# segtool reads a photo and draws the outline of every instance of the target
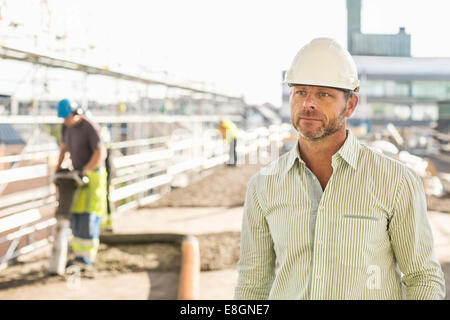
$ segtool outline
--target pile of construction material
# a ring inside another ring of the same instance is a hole
[[[248,181],[252,175],[256,173],[263,165],[253,165],[245,164],[234,167],[224,167],[217,169],[213,172],[200,180],[194,182],[183,188],[176,189],[164,195],[157,201],[148,205],[149,208],[164,207],[228,207],[243,206],[245,199],[245,195]]]
[[[421,177],[427,197],[428,209],[433,211],[450,212],[450,174],[438,172],[432,161],[412,154],[406,151],[399,151],[395,145],[385,140],[377,140],[370,143],[368,145],[379,151],[405,164],[416,172]]]
[[[378,139],[368,142],[369,146],[388,156],[397,160],[405,164],[416,172],[421,177],[425,191],[428,196],[441,197],[445,197],[450,194],[449,181],[445,172],[438,172],[433,162],[425,157],[412,154],[405,150],[406,142],[395,126],[388,123],[387,130],[389,137],[384,139]]]

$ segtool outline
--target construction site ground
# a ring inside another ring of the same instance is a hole
[[[115,233],[176,233],[196,235],[200,245],[201,267],[199,290],[199,299],[232,299],[237,279],[236,265],[239,255],[240,230],[246,186],[250,176],[261,167],[254,165],[243,165],[236,168],[224,167],[184,188],[177,189],[165,195],[161,199],[145,208],[129,211],[116,216],[114,227]],[[111,245],[101,244],[96,264],[95,279],[79,278],[76,273],[63,277],[47,275],[48,260],[50,255],[50,248],[20,258],[15,264],[0,272],[0,299],[55,299],[59,300],[72,299],[102,300],[119,299],[145,300],[150,299],[176,299],[178,286],[181,253],[178,245],[164,243],[154,243],[142,245]],[[429,198],[429,217],[433,230],[437,256],[445,273],[447,289],[447,300],[450,298],[450,199]]]

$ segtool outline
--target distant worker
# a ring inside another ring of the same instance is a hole
[[[105,145],[107,153],[105,161],[105,166],[107,174],[107,214],[106,218],[102,220],[101,227],[102,230],[108,232],[113,232],[113,216],[115,212],[115,207],[114,203],[111,199],[111,195],[112,187],[111,182],[112,178],[115,174],[115,170],[112,151],[111,146],[111,135],[107,126],[103,126],[101,130],[101,135]]]
[[[333,39],[317,37],[299,51],[286,75],[286,82],[291,87],[290,102],[292,126],[298,131],[298,141],[291,150],[253,176],[248,183],[241,235],[241,251],[238,266],[239,275],[235,295],[235,299],[269,299],[354,300],[443,299],[445,295],[444,276],[433,247],[433,235],[427,215],[426,199],[422,182],[417,174],[405,165],[365,146],[346,127],[346,119],[352,115],[358,103],[359,80],[356,66],[349,52]]]
[[[101,220],[106,216],[107,200],[107,175],[105,167],[106,150],[102,140],[99,126],[83,115],[83,110],[74,103],[67,99],[63,99],[58,104],[58,116],[64,119],[62,130],[62,139],[60,147],[60,154],[56,170],[60,170],[66,153],[69,152],[74,170],[81,171],[89,180],[88,185],[75,193],[72,207],[71,226],[73,237],[71,245],[75,258],[73,263],[79,266],[83,274],[90,276],[93,270],[93,265],[98,251]]]
[[[228,144],[230,149],[229,150],[229,162],[228,160],[227,166],[236,166],[237,162],[237,155],[236,150],[238,135],[238,128],[232,121],[228,120],[222,120],[217,124],[217,129],[220,131],[223,138]]]

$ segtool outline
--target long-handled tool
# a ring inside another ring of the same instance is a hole
[[[81,172],[76,170],[72,171],[65,169],[56,172],[54,182],[57,187],[59,192],[58,207],[55,214],[57,220],[56,227],[56,231],[50,260],[49,271],[52,274],[64,275],[66,265],[68,249],[68,242],[71,231],[70,225],[71,215],[71,209],[75,192],[89,183],[89,178]]]

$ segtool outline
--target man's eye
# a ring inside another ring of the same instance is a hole
[[[304,95],[307,93],[303,90],[299,90],[295,92],[297,93],[296,94],[300,95]]]
[[[330,96],[330,94],[325,92],[321,92],[319,93],[321,97],[326,97]]]

